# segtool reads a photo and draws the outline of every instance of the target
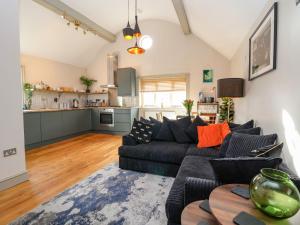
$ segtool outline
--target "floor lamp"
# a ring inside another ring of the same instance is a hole
[[[244,79],[240,78],[225,78],[223,79],[219,79],[217,83],[217,97],[220,98],[235,98],[244,97]],[[227,110],[227,121],[230,122],[230,109],[231,105],[230,105],[232,101],[228,101]]]

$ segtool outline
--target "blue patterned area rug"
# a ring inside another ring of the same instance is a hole
[[[80,225],[94,225],[98,224],[109,225],[162,225],[167,224],[167,219],[165,213],[165,204],[169,191],[174,180],[173,178],[129,171],[119,169],[117,165],[113,164],[95,173],[86,179],[58,195],[48,202],[43,204],[11,223],[13,225],[60,225],[64,224],[69,225],[73,224]]]

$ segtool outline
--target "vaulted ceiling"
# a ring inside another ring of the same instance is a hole
[[[87,66],[100,50],[108,42],[92,34],[85,35],[73,29],[66,27],[66,22],[61,17],[36,3],[31,0],[21,0],[20,17],[20,26],[21,52],[27,54],[43,57],[79,66],[83,67]],[[240,44],[247,34],[252,25],[263,9],[268,0],[183,0],[184,5],[192,33],[199,37],[229,59],[233,56]],[[76,10],[107,30],[115,34],[121,31],[126,24],[127,16],[127,0],[86,0],[82,1],[68,0],[61,0],[66,4]],[[138,0],[138,14],[140,20],[155,19],[168,21],[179,25],[179,21],[175,11],[171,0]],[[134,0],[130,0],[131,22],[134,18]]]

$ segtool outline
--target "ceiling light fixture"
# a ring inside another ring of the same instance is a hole
[[[138,46],[137,39],[135,45],[136,46],[131,47],[127,49],[128,53],[132,54],[137,55],[143,54],[145,51],[146,50]]]
[[[132,40],[133,38],[133,30],[130,25],[129,20],[129,0],[128,1],[128,19],[127,28],[126,26],[123,30],[123,36],[125,40]]]
[[[133,31],[133,35],[136,37],[140,37],[142,35],[138,24],[137,8],[137,0],[135,0],[135,27]]]
[[[142,48],[146,50],[150,49],[152,46],[153,42],[152,38],[148,35],[144,35],[140,38],[139,42],[139,46]]]

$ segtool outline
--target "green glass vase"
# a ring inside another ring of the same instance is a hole
[[[282,171],[268,168],[263,168],[257,176],[252,179],[250,186],[250,193],[251,199],[255,206],[267,215],[278,218],[286,218],[291,217],[297,213],[300,207],[300,195],[298,190],[290,178],[288,174]]]

